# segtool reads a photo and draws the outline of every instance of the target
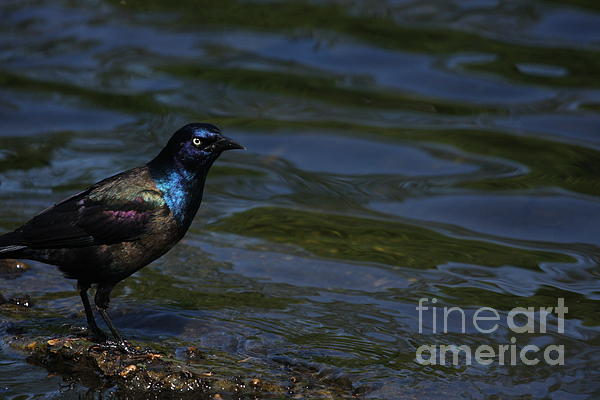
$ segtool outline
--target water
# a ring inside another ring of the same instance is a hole
[[[380,399],[425,398],[522,398],[589,399],[600,397],[600,270],[598,266],[600,237],[600,8],[595,1],[420,0],[343,2],[155,1],[3,1],[0,8],[0,191],[2,231],[12,229],[38,211],[97,180],[145,162],[156,154],[174,129],[190,121],[211,121],[249,149],[223,155],[209,176],[204,203],[186,238],[173,251],[118,286],[112,307],[116,323],[128,337],[154,341],[172,350],[188,345],[240,359],[254,356],[253,375],[274,376],[277,356],[308,363],[350,379],[355,387],[368,387],[365,397]],[[509,345],[513,336],[519,345],[565,345],[565,366],[523,365],[423,366],[415,362],[415,349],[424,344]],[[51,267],[32,262],[32,269],[15,280],[0,280],[0,292],[7,296],[30,293],[38,313],[25,317],[38,324],[84,323],[74,286]],[[81,385],[65,386],[60,378],[26,363],[25,356],[4,346],[0,355],[0,397],[11,399],[72,397],[87,392]],[[437,298],[439,306],[460,306],[470,317],[480,306],[495,307],[502,318],[494,334],[479,334],[471,324],[463,334],[458,319],[451,320],[448,334],[432,333],[430,313],[421,335],[416,307],[420,297]],[[557,318],[549,318],[548,333],[514,334],[506,324],[507,313],[514,307],[555,307],[560,296],[569,308],[563,333],[557,333]]]

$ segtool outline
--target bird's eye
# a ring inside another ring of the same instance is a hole
[[[199,138],[196,137],[192,139],[192,142],[194,146],[199,147],[202,145],[202,140]]]

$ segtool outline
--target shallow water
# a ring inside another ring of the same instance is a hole
[[[367,398],[518,398],[586,399],[600,397],[600,29],[600,8],[595,1],[420,0],[343,2],[155,1],[3,1],[0,7],[0,229],[8,231],[48,205],[105,177],[153,158],[174,129],[189,121],[211,121],[249,149],[225,154],[210,173],[203,205],[186,238],[172,251],[118,286],[112,305],[116,323],[128,337],[160,342],[170,349],[193,345],[203,350],[265,360],[248,370],[226,366],[234,373],[277,374],[272,360],[282,356],[348,377],[355,387],[368,387]],[[415,350],[423,344],[506,345],[515,336],[519,345],[565,345],[565,366],[518,365],[422,366],[415,361]],[[29,293],[36,307],[44,311],[33,323],[55,325],[84,323],[73,282],[62,279],[55,268],[32,262],[32,269],[16,279],[0,281],[0,292],[7,296]],[[25,362],[24,356],[4,346],[0,354],[0,397],[10,399],[75,397],[86,391]],[[471,324],[462,334],[459,320],[450,320],[449,332],[433,334],[430,315],[421,334],[416,306],[421,297],[438,299],[438,306],[460,306],[470,317],[480,306],[494,307],[501,315],[500,328],[492,334],[478,333]],[[555,307],[559,297],[569,306],[564,333],[557,333],[557,318],[549,318],[548,333],[514,334],[505,321],[512,307]]]

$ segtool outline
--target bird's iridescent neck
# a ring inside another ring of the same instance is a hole
[[[188,226],[195,215],[202,199],[203,189],[208,169],[202,168],[195,170],[188,169],[176,160],[169,165],[149,164],[150,172],[158,189],[162,192],[166,203],[179,224],[183,226]]]

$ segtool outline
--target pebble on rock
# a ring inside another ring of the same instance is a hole
[[[0,277],[7,279],[13,279],[17,277],[23,273],[31,268],[29,265],[19,260],[9,259],[0,260]]]

